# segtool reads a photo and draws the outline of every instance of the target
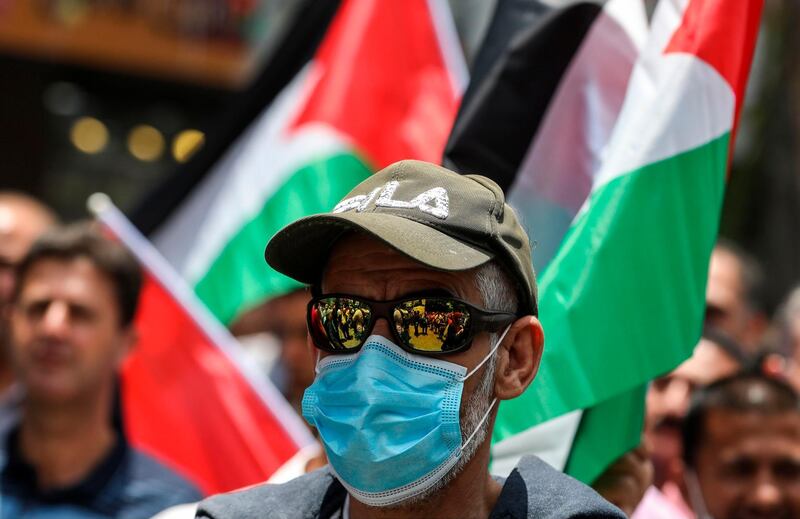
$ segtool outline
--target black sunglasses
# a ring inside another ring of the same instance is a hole
[[[358,351],[370,335],[377,319],[382,316],[388,320],[393,335],[400,347],[412,353],[426,355],[461,352],[469,348],[475,335],[483,331],[495,332],[517,319],[516,314],[484,310],[454,297],[434,295],[414,295],[390,301],[376,301],[345,294],[325,294],[313,298],[307,306],[307,322],[310,334],[316,347],[324,351],[334,353],[353,353]]]

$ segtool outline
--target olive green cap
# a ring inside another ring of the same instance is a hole
[[[374,237],[422,264],[434,269],[456,271],[472,269],[495,258],[518,285],[522,313],[537,315],[537,291],[529,241],[512,208],[506,203],[502,189],[492,180],[479,175],[462,175],[437,165],[415,160],[404,160],[384,168],[359,184],[330,212],[305,217],[286,226],[268,242],[265,252],[266,261],[276,270],[303,283],[316,284],[320,282],[330,252],[337,240],[349,231],[361,231]]]

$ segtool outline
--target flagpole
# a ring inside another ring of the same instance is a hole
[[[254,363],[247,358],[247,354],[234,336],[217,320],[200,300],[186,282],[151,243],[127,218],[104,193],[94,193],[87,199],[87,208],[101,222],[110,228],[144,267],[149,271],[158,282],[186,311],[211,342],[216,345],[243,375],[252,388],[264,402],[269,410],[282,425],[295,443],[301,448],[317,443],[305,424],[285,398],[269,379],[259,372]]]
[[[466,90],[469,79],[469,70],[459,40],[452,12],[446,0],[427,0],[428,7],[431,14],[431,18],[444,60],[446,64],[454,94],[460,98]]]

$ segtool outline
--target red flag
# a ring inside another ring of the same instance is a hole
[[[377,0],[350,0],[343,3],[313,61],[315,79],[306,104],[294,122],[295,129],[311,123],[326,124],[348,137],[375,168],[379,169],[399,160],[411,158],[438,163],[451,128],[467,78],[462,52],[454,38],[455,32],[446,2],[439,0],[405,0],[401,2]]]
[[[103,195],[94,195],[89,204],[102,223],[136,255],[143,267],[145,281],[135,322],[139,340],[124,366],[122,376],[122,396],[123,420],[130,442],[167,463],[198,484],[205,493],[218,493],[263,481],[304,446],[314,441],[309,431],[288,403],[266,377],[249,364],[238,343],[196,298],[193,292],[155,249]]]

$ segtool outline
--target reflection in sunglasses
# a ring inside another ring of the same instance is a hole
[[[468,328],[470,316],[467,308],[463,304],[445,299],[430,299],[423,298],[404,301],[393,307],[391,315],[396,334],[405,345],[416,351],[437,352],[446,352],[463,346],[462,340]],[[310,319],[313,333],[318,337],[324,337],[332,348],[338,350],[346,350],[359,347],[363,342],[372,325],[372,311],[366,303],[351,298],[336,297],[319,300],[311,310]]]

